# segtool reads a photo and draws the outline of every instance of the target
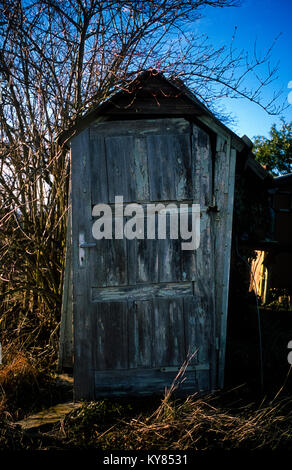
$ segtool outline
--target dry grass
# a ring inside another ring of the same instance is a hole
[[[4,363],[0,367],[0,400],[2,403],[2,409],[11,413],[17,418],[27,406],[32,403],[39,389],[38,382],[41,372],[37,367],[36,363],[31,356],[27,353],[10,348],[8,351],[4,350]]]
[[[280,389],[277,395],[267,403],[264,399],[258,406],[252,403],[233,410],[220,406],[220,398],[222,394],[200,397],[196,394],[188,397],[184,400],[174,400],[173,395],[185,375],[187,367],[187,361],[181,369],[170,389],[166,391],[165,396],[157,410],[149,417],[140,416],[128,422],[124,422],[124,427],[112,433],[111,444],[115,443],[127,450],[131,449],[140,450],[148,449],[171,450],[185,450],[190,449],[203,451],[213,449],[233,449],[250,450],[261,449],[278,450],[287,449],[292,450],[292,398],[278,399],[284,387]],[[106,437],[104,432],[102,438]]]
[[[292,398],[279,398],[283,392],[282,388],[272,400],[264,400],[257,405],[253,403],[232,407],[232,398],[241,394],[240,387],[224,394],[222,392],[205,396],[192,395],[184,399],[175,399],[174,394],[179,384],[183,379],[187,365],[185,363],[172,386],[166,392],[163,400],[152,414],[137,415],[131,419],[127,416],[121,417],[121,408],[105,428],[99,409],[103,411],[102,417],[108,413],[103,401],[101,405],[93,402],[85,405],[66,419],[63,428],[68,443],[76,447],[90,447],[106,450],[192,450],[198,451],[215,450],[292,450]],[[109,410],[114,408],[114,404],[109,401]]]
[[[141,415],[141,401],[121,402],[107,399],[97,402],[84,403],[80,409],[73,412],[58,426],[50,433],[50,443],[45,443],[46,435],[39,434],[37,440],[29,439],[13,426],[13,418],[7,406],[8,387],[17,387],[23,398],[23,382],[38,381],[37,370],[25,355],[20,354],[0,370],[0,383],[2,388],[6,387],[6,394],[2,393],[0,400],[0,448],[36,450],[40,448],[73,449],[132,450],[163,450],[167,451],[178,450],[206,451],[219,450],[270,450],[277,451],[292,450],[292,399],[288,397],[280,398],[285,393],[281,388],[273,400],[263,400],[260,404],[246,403],[238,407],[238,398],[242,397],[242,391],[240,387],[225,393],[221,392],[204,396],[193,395],[186,398],[175,398],[177,382],[170,388],[155,409],[153,401],[148,401],[148,406]],[[176,379],[183,380],[182,374]]]
[[[276,403],[271,403],[256,410],[251,405],[234,414],[213,405],[214,397],[210,396],[203,399],[192,396],[181,402],[177,401],[164,400],[154,414],[147,418],[140,417],[125,424],[123,431],[112,437],[111,441],[117,443],[123,443],[123,448],[139,450],[145,449],[178,450],[194,449],[203,451],[213,449],[270,449],[275,450],[288,448],[292,450],[292,400],[283,400]]]
[[[31,362],[27,356],[24,352],[18,352],[16,356],[7,361],[7,364],[3,366],[0,370],[0,387],[7,388],[13,387],[24,380],[34,380],[37,374],[37,370],[35,366]]]
[[[58,385],[54,376],[49,369],[45,367],[43,358],[10,344],[9,347],[3,348],[3,353],[4,363],[0,367],[0,418],[4,416],[10,421],[18,420],[29,414],[50,406],[65,399],[63,390]]]
[[[218,396],[211,395],[201,398],[194,395],[182,400],[174,400],[170,397],[164,399],[154,413],[141,415],[132,418],[117,416],[112,416],[112,422],[108,422],[106,428],[98,415],[93,416],[97,408],[97,403],[87,403],[77,412],[68,417],[62,425],[66,446],[77,448],[95,448],[105,450],[163,450],[167,451],[184,450],[204,451],[217,450],[270,450],[277,451],[292,450],[292,400],[287,398],[262,404],[257,407],[252,404],[233,410],[221,407],[218,403]],[[85,427],[84,416],[86,420],[89,425]]]
[[[12,350],[3,351],[4,360],[4,364],[0,366],[0,389],[4,390],[8,392],[12,389],[21,385],[26,382],[30,382],[35,381],[39,373],[34,360],[27,352],[22,351],[18,351],[13,348]]]
[[[10,349],[4,353],[5,364],[0,367],[0,449],[20,449],[35,450],[41,448],[72,449],[133,450],[161,450],[165,451],[180,450],[204,451],[221,450],[272,450],[277,451],[292,450],[292,398],[284,396],[286,383],[271,400],[265,399],[258,403],[243,401],[244,393],[240,387],[226,392],[221,392],[203,396],[193,395],[183,399],[175,397],[179,383],[183,381],[187,370],[187,362],[183,366],[170,389],[166,391],[163,399],[155,405],[153,401],[145,399],[115,402],[109,399],[96,402],[84,403],[81,409],[72,412],[50,435],[50,442],[46,444],[46,435],[39,434],[37,439],[27,437],[18,429],[12,425],[17,415],[18,406],[25,407],[25,401],[30,408],[33,402],[40,399],[40,387],[44,371],[39,369],[35,360],[27,353]]]

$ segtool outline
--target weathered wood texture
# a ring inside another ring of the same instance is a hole
[[[209,371],[209,364],[203,364],[196,369],[189,370],[183,382],[174,380],[179,370],[173,371],[158,369],[148,369],[128,370],[126,375],[124,371],[118,370],[113,373],[113,371],[95,371],[96,397],[100,397],[116,395],[123,396],[133,396],[137,395],[142,396],[160,394],[164,393],[165,389],[169,389],[174,382],[178,384],[178,390],[182,393],[192,394],[195,390],[200,392],[200,388],[198,384],[198,376],[203,383],[208,383]],[[202,392],[207,391],[204,388]]]
[[[214,196],[218,212],[214,214],[215,250],[215,289],[216,311],[215,326],[216,324],[216,345],[218,353],[218,363],[217,380],[218,386],[222,388],[224,383],[225,350],[226,346],[226,335],[228,304],[230,261],[230,257],[232,233],[233,204],[236,157],[236,150],[231,148],[230,137],[221,134],[217,134],[215,163],[214,176]]]
[[[233,214],[234,194],[235,178],[236,156],[236,149],[230,149],[229,160],[228,189],[228,198],[226,218],[225,235],[224,265],[223,276],[222,303],[222,312],[220,329],[219,350],[218,377],[218,385],[222,388],[224,384],[225,351],[226,349],[227,322],[229,289],[230,267],[231,248],[232,238],[232,226]]]
[[[73,272],[72,267],[72,213],[71,188],[69,188],[67,224],[66,250],[64,279],[61,316],[59,349],[58,368],[60,370],[67,368],[72,369],[73,365],[73,281],[72,276]]]
[[[89,132],[87,128],[79,136],[72,140],[71,147],[71,166],[72,188],[72,235],[73,257],[73,310],[74,332],[74,391],[75,399],[81,398],[90,399],[94,397],[94,379],[92,371],[92,351],[93,345],[90,340],[92,333],[92,318],[90,306],[88,299],[88,285],[90,287],[88,250],[80,250],[79,245],[80,241],[88,240],[91,235],[91,189],[90,184],[91,170],[90,165]]]
[[[221,177],[227,185],[221,195],[218,159],[215,163],[214,188],[213,184],[211,146],[208,134],[184,119],[161,119],[102,123],[91,126],[72,140],[73,237],[75,377],[75,398],[93,398],[102,394],[163,392],[189,354],[193,354],[187,388],[192,392],[211,389],[216,386],[216,366],[215,331],[218,327],[215,316],[215,295],[221,287],[214,281],[220,270],[213,271],[217,261],[224,265],[224,256],[217,260],[220,241],[214,241],[213,217],[207,207],[213,204],[214,189],[229,214],[231,205],[226,204],[230,184],[229,172],[220,159]],[[198,250],[183,251],[181,247],[182,239],[149,240],[133,239],[94,240],[91,231],[94,220],[91,215],[93,205],[100,203],[114,203],[116,195],[123,196],[125,203],[200,203],[201,215],[200,245]],[[93,248],[79,248],[79,241],[90,243],[97,242]],[[225,283],[228,269],[226,264],[223,277]],[[175,368],[166,372],[161,369]],[[222,236],[224,223],[220,229]],[[220,320],[223,335],[224,329]]]

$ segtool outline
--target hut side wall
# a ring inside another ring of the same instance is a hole
[[[214,237],[215,241],[215,291],[216,313],[216,343],[218,354],[217,387],[222,388],[224,384],[224,374],[227,324],[229,285],[231,248],[234,193],[236,158],[236,150],[231,147],[231,141],[229,136],[224,134],[217,134],[214,179],[214,193],[216,208],[214,226],[215,233]]]

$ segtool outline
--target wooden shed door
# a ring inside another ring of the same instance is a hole
[[[170,385],[187,356],[197,351],[189,365],[183,387],[191,391],[210,389],[214,383],[215,366],[214,331],[214,284],[213,245],[210,218],[207,208],[212,202],[212,161],[208,134],[183,119],[158,119],[99,123],[85,130],[72,140],[72,185],[74,316],[74,362],[76,398],[88,398],[113,394],[146,394],[164,391],[165,387]],[[123,196],[124,204],[139,203],[144,207],[148,203],[177,204],[201,204],[201,226],[200,245],[197,250],[185,251],[181,248],[182,239],[151,239],[93,239],[92,226],[96,218],[91,214],[95,205],[103,203],[111,206],[114,214],[115,196]]]

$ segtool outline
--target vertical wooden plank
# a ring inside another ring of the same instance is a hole
[[[154,283],[158,282],[158,262],[159,258],[158,245],[158,240],[136,240],[137,248],[137,267],[138,265],[136,282],[139,283],[146,282],[150,283]]]
[[[198,384],[201,389],[210,389],[214,384],[214,377],[216,368],[215,355],[215,344],[214,329],[215,315],[214,268],[214,244],[210,213],[208,211],[208,206],[212,201],[212,159],[210,141],[209,136],[203,131],[195,126],[193,126],[193,133],[192,144],[194,188],[195,188],[194,201],[200,204],[201,217],[200,220],[200,245],[195,254],[196,270],[197,277],[194,282],[194,298],[196,302],[196,308],[195,312],[196,318],[197,340],[198,344],[198,363],[209,362],[210,366],[210,375],[202,374],[197,375]],[[209,384],[205,383],[208,379]]]
[[[105,138],[109,187],[109,199],[111,203],[115,203],[115,196],[124,196],[124,202],[139,202],[149,200],[149,186],[148,173],[147,158],[146,139],[140,136],[112,136]]]
[[[193,190],[192,173],[192,158],[190,141],[191,137],[189,133],[188,134],[176,135],[171,136],[172,140],[172,149],[174,157],[173,162],[175,170],[175,187],[176,199],[177,201],[188,200],[192,199]]]
[[[215,244],[215,273],[216,313],[216,340],[218,352],[219,355],[219,343],[221,324],[221,319],[223,314],[222,309],[222,304],[224,263],[224,250],[225,242],[226,220],[228,197],[228,187],[229,161],[227,141],[226,137],[218,134],[216,142],[216,151],[214,169],[214,190],[215,200],[218,210],[214,218]]]
[[[156,242],[158,247],[158,282],[172,282],[181,280],[182,275],[181,272],[181,243],[180,239],[170,239],[170,214],[166,212],[166,239],[157,240]],[[179,217],[179,214],[176,215]]]
[[[205,296],[194,296],[193,299],[188,301],[189,320],[192,326],[188,331],[188,341],[189,345],[188,350],[191,348],[196,350],[195,362],[198,364],[210,363],[210,351],[212,344],[209,342],[212,334],[212,317],[209,315],[210,305],[209,299]],[[198,284],[202,287],[203,280],[199,280]]]
[[[90,139],[89,146],[90,155],[91,177],[91,183],[92,205],[109,202],[109,191],[108,184],[107,165],[105,147],[104,137],[96,135]]]
[[[233,216],[234,194],[235,176],[236,160],[236,149],[231,149],[229,153],[229,162],[228,185],[228,200],[226,218],[226,231],[224,251],[223,280],[222,303],[222,311],[220,328],[219,351],[218,378],[218,383],[220,388],[223,388],[224,384],[225,353],[226,347],[227,322],[228,306],[229,283],[230,267],[231,246],[232,238],[232,226]]]
[[[193,166],[193,180],[194,196],[195,198],[194,203],[199,203],[203,207],[209,206],[212,202],[212,159],[210,141],[209,135],[201,129],[194,125],[193,126],[192,142]]]
[[[158,244],[158,240],[151,240],[146,238],[143,240],[128,240],[128,251],[129,255],[128,259],[129,263],[128,267],[129,279],[129,284],[131,285],[143,283],[154,283],[158,282],[158,261],[159,257]]]
[[[189,366],[197,366],[209,364],[209,370],[205,371],[196,370],[194,387],[196,391],[205,391],[211,389],[212,383],[210,374],[212,369],[211,362],[212,344],[210,344],[210,337],[212,337],[212,318],[210,318],[208,314],[209,304],[200,297],[198,298],[191,296],[184,298],[184,312],[185,332],[186,354],[189,359]]]
[[[170,366],[181,366],[185,359],[184,325],[182,320],[183,318],[183,300],[179,298],[174,299],[169,298],[165,299],[153,299],[154,311],[154,324],[155,346],[154,362],[153,365],[157,367]]]
[[[145,209],[144,226],[144,239],[127,240],[128,268],[128,281],[129,285],[133,285],[143,283],[154,283],[158,282],[158,244],[157,240],[147,239],[147,222],[146,211]],[[157,221],[157,214],[156,217],[156,223]]]
[[[93,248],[89,250],[90,256],[90,261],[91,281],[91,285],[95,287],[106,287],[108,284],[107,275],[108,277],[110,267],[107,263],[109,258],[108,248],[109,240],[95,240],[96,244],[96,248]]]
[[[196,313],[197,309],[197,300],[192,296],[186,296],[183,300],[184,329],[186,357],[190,358],[192,355],[192,360],[190,361],[190,365],[195,365],[199,363],[198,350],[199,341],[197,337],[198,332],[197,329],[197,317]]]
[[[115,200],[115,196],[123,196],[125,202],[135,201],[135,171],[133,150],[134,146],[134,137],[130,136],[113,136],[105,138],[109,187],[109,201],[114,204]]]
[[[140,241],[141,240],[134,239],[132,240],[127,240],[127,274],[128,272],[127,281],[128,285],[135,285],[139,276],[138,273],[138,269],[141,264],[141,260],[137,258],[137,251],[138,247],[137,246]]]
[[[146,138],[136,135],[134,140],[133,155],[133,161],[135,170],[134,179],[136,188],[134,201],[136,202],[149,201],[150,192],[149,191],[149,179],[148,170],[147,151]]]
[[[192,196],[194,204],[201,204],[201,169],[200,148],[198,135],[200,130],[197,126],[193,125],[192,128],[191,144],[192,146],[192,184],[193,192]]]
[[[88,340],[91,336],[92,332],[92,327],[90,306],[88,292],[89,278],[88,259],[88,250],[83,250],[82,255],[82,263],[80,256],[79,239],[89,240],[91,225],[91,193],[89,135],[88,128],[76,137],[72,139],[71,146],[71,170],[72,192],[72,228],[73,250],[73,305],[74,327],[74,399],[91,399],[94,395],[94,378],[92,372],[92,342]]]
[[[100,287],[127,285],[128,281],[127,247],[127,240],[124,238],[120,240],[110,239],[94,240],[96,243],[96,247],[89,249],[91,280],[91,286]]]
[[[93,315],[93,325],[91,334],[87,340],[94,344],[93,368],[96,370],[117,370],[129,368],[128,353],[128,337],[127,302],[101,302],[93,305],[94,310]]]
[[[175,166],[175,158],[173,150],[172,140],[171,136],[163,135],[149,135],[147,138],[147,149],[148,161],[149,175],[150,197],[151,201],[172,201],[176,200],[176,195],[175,174],[174,170]]]
[[[71,185],[69,186],[68,205],[67,225],[66,246],[64,282],[62,300],[62,302],[59,348],[58,369],[60,371],[65,368],[73,368],[73,302],[72,255],[72,204]]]
[[[129,342],[129,368],[149,368],[153,367],[155,350],[154,347],[154,330],[153,307],[152,299],[147,301],[140,301],[128,302],[128,320]]]
[[[182,250],[181,248],[180,255],[181,271],[182,275],[181,279],[184,281],[191,280],[195,281],[197,279],[198,275],[196,268],[196,256],[197,250]],[[192,214],[193,213],[189,212],[188,217],[188,222],[189,230],[191,230],[192,226]],[[184,240],[180,239],[180,243],[187,241],[185,240]]]

